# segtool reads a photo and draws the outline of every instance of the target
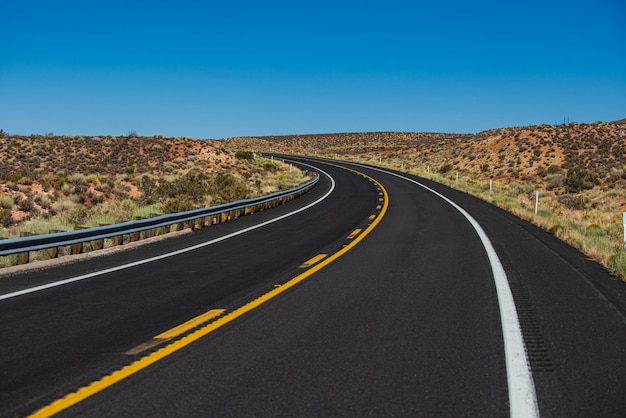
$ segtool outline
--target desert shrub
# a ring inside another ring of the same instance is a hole
[[[132,220],[134,213],[137,208],[137,206],[132,200],[128,199],[122,200],[116,200],[106,203],[97,209],[99,214],[104,214],[109,215],[121,222]]]
[[[175,197],[167,199],[161,206],[161,211],[164,213],[173,213],[186,211],[194,209],[194,204],[192,199],[187,195],[180,195]]]
[[[95,204],[101,204],[106,200],[106,196],[104,194],[100,193],[92,193],[91,197],[91,201]]]
[[[67,220],[68,222],[76,227],[84,225],[85,223],[90,217],[92,213],[88,208],[82,206],[78,206],[73,209],[68,213]]]
[[[21,211],[28,212],[32,211],[35,208],[33,200],[30,198],[24,198],[26,199],[21,199],[18,204],[18,208],[19,207]]]
[[[157,182],[151,176],[147,175],[143,175],[140,181],[139,190],[143,193],[144,197],[147,201],[151,201],[154,193],[157,187]]]
[[[273,173],[271,172],[276,172],[278,169],[278,167],[274,162],[270,161],[265,161],[262,166],[264,170]]]
[[[527,184],[511,183],[508,186],[510,194],[514,196],[518,196],[523,194],[528,195],[532,194],[534,192],[534,188],[530,185]]]
[[[229,202],[244,199],[247,197],[247,189],[246,185],[240,182],[236,182],[225,187],[220,189],[219,194],[220,199],[225,202]]]
[[[0,196],[0,208],[5,209],[12,209],[13,205],[14,205],[14,201],[12,197],[4,195]]]
[[[584,190],[592,189],[596,185],[600,185],[600,180],[596,172],[583,168],[575,167],[568,171],[565,179],[564,184],[567,193],[577,193]]]
[[[550,191],[563,186],[565,177],[561,174],[549,174],[545,177],[546,183],[546,188],[549,192]]]
[[[2,226],[6,228],[10,227],[13,223],[12,215],[11,210],[7,209],[2,209],[0,212],[0,222]]]
[[[84,185],[86,182],[85,176],[83,174],[79,173],[76,173],[67,178],[67,180],[69,183],[75,186]]]
[[[618,180],[623,178],[624,174],[624,170],[622,168],[612,167],[609,171],[611,177]]]
[[[626,277],[626,251],[621,251],[618,253],[614,254],[609,257],[609,268],[618,274],[622,277]]]
[[[160,184],[154,193],[157,198],[161,200],[165,200],[185,195],[189,197],[194,204],[198,204],[203,203],[212,188],[211,180],[210,177],[203,173],[195,172],[190,172],[183,175],[170,182],[164,182]]]
[[[215,176],[213,194],[217,196],[218,201],[228,202],[243,199],[247,197],[247,186],[230,173],[219,173]]]
[[[579,210],[588,209],[591,205],[592,202],[590,198],[582,195],[576,195],[566,194],[557,197],[557,201],[565,207],[569,209],[575,210]]]
[[[449,163],[445,163],[439,168],[438,172],[442,174],[443,174],[447,173],[453,169],[453,165]]]
[[[596,224],[590,224],[586,229],[585,235],[590,236],[605,236],[608,234],[607,233],[600,225]]]
[[[65,200],[60,200],[52,204],[51,210],[56,214],[61,213],[67,211],[72,208],[74,204],[68,200],[63,199]]]
[[[253,160],[254,158],[254,153],[251,151],[238,151],[235,153],[235,157],[238,159],[249,160]]]
[[[20,184],[29,186],[33,184],[33,180],[29,177],[24,176],[20,178],[18,182]]]
[[[35,198],[35,203],[36,203],[41,207],[44,209],[48,209],[50,208],[52,203],[50,197],[47,195],[37,195]]]

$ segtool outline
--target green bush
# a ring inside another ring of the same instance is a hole
[[[0,196],[0,208],[11,210],[14,204],[13,198],[9,196],[3,195],[4,196]]]
[[[626,251],[621,251],[621,252],[614,254],[609,257],[609,268],[615,272],[621,277],[626,277]]]
[[[449,163],[445,163],[439,168],[438,172],[442,174],[446,174],[447,173],[453,169],[453,165]]]
[[[568,171],[565,179],[564,184],[567,193],[577,193],[585,190],[592,189],[596,185],[600,185],[600,180],[596,172],[583,168],[575,167]]]
[[[161,205],[161,211],[164,213],[174,213],[188,211],[194,209],[194,204],[191,198],[187,195],[179,195],[179,196],[168,199]]]
[[[92,213],[87,207],[80,206],[71,210],[68,215],[67,220],[68,222],[76,227],[84,225],[85,223],[90,217]]]
[[[2,226],[6,228],[10,227],[13,223],[12,214],[11,215],[11,210],[7,209],[2,209],[0,212],[0,222]]]
[[[588,209],[591,205],[592,202],[590,198],[580,195],[571,195],[567,194],[563,195],[557,197],[557,201],[565,207],[569,209],[575,210],[579,210]]]
[[[264,170],[272,173],[277,171],[278,169],[278,167],[274,162],[270,161],[265,161],[262,166]]]
[[[236,159],[252,160],[254,159],[254,153],[251,151],[237,151],[235,154]]]

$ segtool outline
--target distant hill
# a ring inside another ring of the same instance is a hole
[[[364,161],[369,158],[403,161],[405,166],[423,170],[440,170],[445,164],[462,172],[480,174],[494,178],[521,178],[532,181],[544,182],[548,168],[553,172],[561,171],[565,172],[575,167],[591,170],[608,183],[622,182],[622,173],[626,168],[626,126],[622,123],[609,123],[597,122],[592,124],[574,123],[559,125],[541,125],[493,129],[474,134],[421,133],[401,132],[374,132],[298,135],[234,138],[225,140],[229,147],[282,152],[333,155],[340,157],[356,157]]]

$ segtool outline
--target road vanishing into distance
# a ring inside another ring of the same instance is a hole
[[[626,284],[551,235],[487,203],[430,181],[359,165],[293,157],[301,168],[319,172],[322,180],[311,192],[280,207],[176,237],[115,253],[0,278],[0,415],[5,416],[197,416],[235,416],[588,417],[626,416]]]

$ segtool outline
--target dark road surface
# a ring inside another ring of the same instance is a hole
[[[372,177],[378,182],[333,165],[308,161],[328,174],[312,192],[278,208],[121,253],[0,279],[0,295],[38,284],[79,276],[206,242],[302,208],[331,193],[312,207],[270,224],[188,252],[41,291],[0,300],[0,415],[22,417],[145,358],[158,355],[171,343],[171,353],[75,403],[66,397],[60,416],[472,416],[505,416],[521,414],[511,406],[509,388],[519,378],[508,373],[499,296],[486,249],[469,220],[447,201],[407,179],[366,167],[346,166]],[[412,177],[458,204],[481,225],[501,261],[514,302],[540,417],[626,416],[626,284],[554,237],[482,201],[425,180]],[[217,317],[166,341],[154,337],[213,309]]]

